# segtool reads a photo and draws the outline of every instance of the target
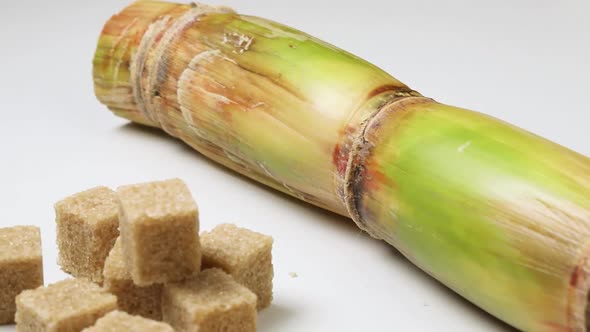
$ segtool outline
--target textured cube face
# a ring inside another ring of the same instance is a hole
[[[98,320],[94,326],[84,329],[83,332],[112,332],[116,331],[135,332],[173,332],[174,330],[168,324],[148,319],[138,316],[133,316],[121,311],[113,311]]]
[[[98,318],[117,308],[117,301],[115,296],[108,293],[94,283],[79,279],[69,279],[44,287],[25,291],[16,298],[17,311],[16,316],[17,330],[21,332],[38,331],[56,332],[67,331],[79,331],[94,324]]]
[[[177,283],[167,284],[164,289],[162,301],[162,307],[164,320],[174,327],[177,331],[186,332],[215,332],[219,331],[232,332],[256,332],[256,295],[246,288],[235,281],[231,276],[219,269],[206,269],[195,278]]]
[[[118,204],[115,193],[106,187],[98,187],[74,195],[59,202],[55,205],[57,228],[57,239],[59,251],[59,263],[63,270],[76,277],[85,278],[98,283],[102,283],[102,271],[105,260],[118,235]]]
[[[0,324],[9,324],[14,322],[16,308],[15,303],[15,297],[24,290],[35,288],[43,284],[43,269],[41,249],[41,241],[39,228],[30,226],[20,226],[0,229]]]
[[[118,304],[119,309],[133,315],[137,315],[156,320],[162,320],[161,305],[161,299],[162,285],[158,284],[142,287],[135,285],[125,264],[122,251],[121,240],[118,238],[105,263],[104,272],[104,286],[107,291],[117,296]]]
[[[137,285],[144,286],[152,284],[185,279],[195,275],[200,271],[201,258],[198,234],[199,229],[197,207],[186,185],[178,179],[119,187],[118,194],[120,205],[120,225],[123,251],[126,263],[130,271],[133,280]]]
[[[216,227],[210,232],[202,232],[201,237],[203,268],[218,267],[231,274],[235,280],[248,288],[257,295],[258,299],[257,309],[266,308],[272,301],[273,276],[274,276],[272,261],[272,247],[273,241],[271,237],[229,224],[223,224]]]

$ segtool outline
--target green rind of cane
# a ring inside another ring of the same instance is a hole
[[[587,220],[590,215],[589,164],[587,158],[527,132],[482,114],[439,104],[422,97],[391,105],[369,123],[364,135],[367,148],[358,161],[366,165],[355,185],[360,197],[355,201],[360,217],[369,231],[393,244],[412,261],[448,286],[491,313],[522,329],[539,331],[584,329],[585,306],[577,302],[589,291],[576,274],[586,268],[581,266],[590,232]]]

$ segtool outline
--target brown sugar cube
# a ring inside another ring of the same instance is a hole
[[[43,269],[41,249],[41,241],[39,228],[31,226],[17,226],[19,227],[3,228],[0,229],[0,324],[13,324],[16,309],[15,302],[15,297],[24,290],[28,289],[37,288],[43,284]]]
[[[163,322],[159,322],[139,316],[133,316],[121,311],[112,311],[103,317],[97,320],[94,326],[84,329],[83,332],[174,332],[171,326]]]
[[[86,278],[97,283],[102,283],[102,271],[105,260],[118,235],[118,205],[115,193],[106,187],[98,187],[71,196],[55,204],[57,228],[57,239],[59,251],[58,261],[63,270],[78,278]]]
[[[205,270],[196,277],[192,279],[177,283],[165,284],[162,300],[163,319],[179,332],[245,332],[256,331],[256,295],[245,287],[237,283],[230,275],[219,269],[215,268]]]
[[[118,304],[119,309],[133,315],[140,315],[147,318],[158,320],[162,320],[161,305],[161,299],[162,285],[158,284],[142,287],[135,285],[125,264],[123,256],[120,238],[118,238],[114,246],[106,260],[104,270],[104,288],[111,293],[117,296]]]
[[[201,258],[198,234],[199,227],[197,206],[193,199],[187,186],[179,179],[124,186],[118,189],[118,195],[120,202],[120,225],[122,245],[125,261],[135,284],[142,286],[158,283],[181,280],[196,275],[200,270]]]
[[[46,332],[79,331],[86,327],[93,325],[97,319],[109,312],[117,309],[117,301],[115,296],[108,293],[99,286],[89,281],[82,279],[68,279],[48,286],[22,292],[16,299],[17,310],[16,314],[17,332]]]
[[[268,236],[229,224],[221,224],[209,232],[202,232],[201,237],[203,268],[215,267],[220,268],[232,275],[235,280],[248,288],[257,295],[258,299],[257,307],[259,310],[270,305],[273,295],[273,280],[272,247],[273,241],[272,237]]]

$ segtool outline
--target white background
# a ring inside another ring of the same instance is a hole
[[[213,164],[180,143],[157,132],[130,125],[112,115],[95,100],[92,89],[91,62],[97,38],[104,22],[128,2],[120,0],[82,1],[0,0],[0,226],[35,224],[42,228],[46,283],[67,277],[57,268],[53,203],[69,194],[101,184],[113,187],[123,184],[180,176],[188,183],[200,207],[202,229],[209,229],[219,222],[233,222],[275,236],[275,304],[260,314],[259,331],[504,331],[510,328],[468,303],[415,268],[391,248],[362,234],[349,220],[309,206],[258,185]],[[397,0],[330,1],[222,0],[243,13],[270,18],[304,30],[375,63],[415,89],[442,102],[474,109],[507,120],[590,156],[588,92],[590,85],[590,1],[510,0],[479,1]],[[13,331],[13,327],[2,327],[0,332]],[[291,279],[289,272],[296,272],[300,277]]]

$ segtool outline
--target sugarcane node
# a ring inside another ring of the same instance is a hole
[[[379,234],[379,231],[373,228],[362,215],[361,211],[362,197],[365,191],[364,186],[367,171],[366,167],[367,161],[370,157],[375,143],[379,143],[369,137],[372,133],[380,128],[383,121],[386,121],[392,114],[401,110],[409,103],[416,103],[426,101],[430,101],[433,99],[422,97],[419,93],[412,90],[406,91],[397,91],[393,98],[389,99],[379,106],[377,111],[370,117],[361,123],[358,135],[353,141],[345,173],[344,188],[343,192],[345,193],[344,200],[348,211],[351,217],[356,224],[360,228],[376,239],[385,239],[383,234]]]
[[[415,91],[408,88],[396,86],[396,85],[387,84],[378,87],[369,92],[367,96],[367,100],[368,100],[381,94],[389,91],[394,92],[396,97],[402,97],[416,95],[421,95]],[[385,102],[389,103],[390,101]]]

